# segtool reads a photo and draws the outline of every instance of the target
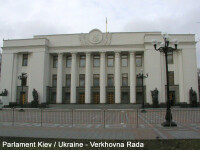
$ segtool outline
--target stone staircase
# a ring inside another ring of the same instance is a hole
[[[141,104],[51,104],[50,103],[49,108],[64,109],[134,109],[141,108]]]

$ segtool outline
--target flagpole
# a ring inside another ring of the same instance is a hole
[[[107,16],[106,18],[106,34],[107,32]]]

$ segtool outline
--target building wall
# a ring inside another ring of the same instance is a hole
[[[10,53],[12,54],[4,54],[3,52],[2,57],[2,70],[1,74],[2,72],[1,85],[1,89],[0,91],[3,91],[4,89],[8,90],[8,96],[4,97],[2,97],[3,101],[6,102],[7,105],[12,99],[12,83],[13,67],[14,54]]]
[[[143,69],[145,74],[148,73],[148,77],[144,81],[144,85],[146,90],[145,98],[148,103],[152,103],[151,91],[157,88],[159,91],[159,102],[163,104],[166,100],[165,87],[166,83],[165,64],[165,59],[163,54],[154,50],[151,44],[151,39],[157,39],[159,43],[163,41],[160,32],[116,33],[102,33],[98,30],[94,29],[88,33],[82,34],[51,35],[38,35],[31,39],[13,40],[4,40],[2,59],[2,70],[1,91],[6,88],[8,91],[8,96],[4,98],[11,102],[15,102],[17,93],[16,92],[17,86],[20,86],[20,81],[17,76],[23,72],[27,73],[28,79],[27,78],[28,94],[28,102],[32,102],[32,92],[34,88],[38,91],[40,102],[46,102],[47,92],[47,87],[52,87],[52,75],[58,72],[57,68],[53,68],[53,55],[58,55],[58,53],[63,53],[62,70],[62,87],[65,87],[66,83],[66,74],[71,74],[71,68],[66,68],[66,54],[71,54],[72,52],[76,52],[76,86],[79,87],[79,74],[86,74],[85,67],[81,68],[79,66],[79,61],[80,55],[91,52],[91,70],[91,79],[90,86],[93,87],[93,74],[100,74],[100,67],[93,67],[93,55],[102,52],[106,52],[106,57],[105,61],[106,66],[105,70],[106,74],[105,81],[107,87],[107,74],[115,74],[115,61],[114,63],[114,67],[107,67],[107,55],[111,53],[115,56],[115,52],[125,53],[128,54],[128,67],[120,67],[120,75],[123,73],[128,73],[128,84],[130,87],[130,52],[134,52],[136,54],[142,54],[143,62],[141,67],[135,67],[135,74],[137,75]],[[191,86],[198,93],[198,86],[196,69],[197,69],[195,41],[194,35],[188,34],[174,34],[170,37],[178,39],[180,43],[178,47],[182,52],[174,52],[173,56],[174,62],[173,64],[169,64],[169,71],[174,71],[174,82],[178,89],[177,101],[189,103],[189,90]],[[91,42],[91,35],[95,32],[99,32],[102,37],[102,40],[96,43]],[[24,53],[28,53],[28,67],[22,67],[22,56]],[[122,76],[120,76],[120,87],[122,84]],[[121,58],[120,63],[121,65]]]

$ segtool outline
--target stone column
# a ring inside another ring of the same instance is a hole
[[[106,103],[106,81],[105,77],[106,79],[105,70],[106,69],[105,62],[105,52],[101,52],[100,57],[100,103]]]
[[[115,103],[121,103],[121,96],[120,83],[121,79],[120,81],[120,66],[121,68],[120,63],[120,53],[119,52],[115,52],[115,80],[114,78],[115,82]]]
[[[17,91],[17,84],[19,79],[18,78],[18,60],[19,58],[17,53],[15,54],[14,55],[14,61],[13,66],[14,64],[13,69],[13,74],[12,79],[13,77],[12,82],[13,80],[12,91],[12,100],[10,101],[15,102],[16,102],[17,97],[16,99]]]
[[[85,103],[91,103],[91,55],[88,51],[86,54],[86,66],[85,70],[86,68],[85,75]]]
[[[135,68],[136,70],[135,63],[135,54],[134,52],[130,52],[130,103],[136,103],[136,73]]]
[[[76,68],[77,64],[76,66],[76,56],[77,58],[76,53],[72,53],[72,57],[71,70],[71,87],[70,92],[71,90],[70,97],[70,103],[76,103],[76,82],[77,78],[75,77],[77,77]]]
[[[63,55],[64,54],[60,53],[58,55],[58,61],[57,76],[57,87],[56,91],[57,89],[56,99],[56,103],[62,103],[62,72],[63,68],[62,70],[63,59]]]
[[[178,62],[179,68],[178,66],[179,70],[178,69],[179,73],[179,96],[180,102],[186,102],[184,98],[184,87],[183,72],[183,68],[182,55],[182,51],[179,51],[178,54]]]

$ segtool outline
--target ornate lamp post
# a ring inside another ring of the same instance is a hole
[[[17,77],[19,78],[17,79],[21,80],[21,86],[22,88],[20,96],[22,98],[22,96],[24,92],[23,91],[23,87],[26,85],[27,73],[23,73]],[[24,99],[22,99],[20,101],[22,109],[21,107],[20,111],[24,111],[23,108],[24,103]]]
[[[156,51],[159,51],[164,53],[165,55],[166,70],[166,74],[167,88],[167,104],[166,115],[165,117],[166,121],[162,123],[162,126],[166,127],[177,126],[177,124],[176,123],[172,121],[171,106],[170,100],[169,97],[169,83],[168,66],[168,53],[171,52],[176,51],[177,49],[178,42],[177,40],[173,40],[174,48],[170,47],[169,44],[169,40],[170,42],[168,34],[164,33],[165,34],[162,34],[164,41],[164,43],[163,41],[158,49],[157,46],[157,42],[156,40],[152,40],[152,44],[153,44]]]
[[[141,79],[142,83],[142,100],[143,100],[142,104],[142,108],[141,112],[146,112],[144,108],[145,106],[144,95],[144,91],[143,80],[148,77],[148,74],[144,75],[143,73],[143,69],[141,69],[141,74],[140,72],[137,76],[137,78]]]

